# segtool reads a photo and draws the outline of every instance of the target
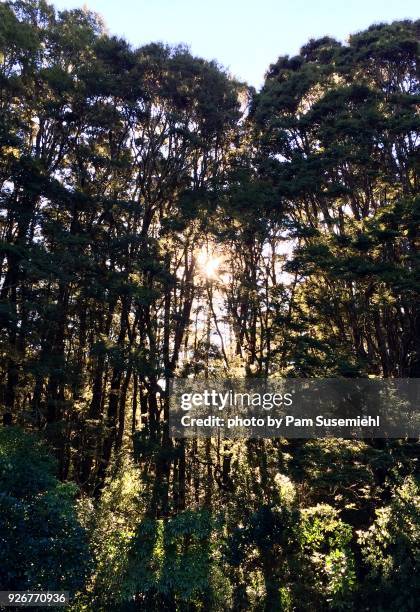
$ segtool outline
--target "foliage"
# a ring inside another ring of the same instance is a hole
[[[2,562],[0,572],[0,581],[4,590],[66,590],[74,592],[82,588],[90,571],[90,555],[86,535],[78,521],[74,498],[77,489],[72,483],[59,483],[54,474],[54,464],[45,447],[38,438],[24,433],[18,428],[0,429],[0,541]]]
[[[303,510],[300,534],[300,541],[305,558],[313,565],[313,581],[317,593],[324,594],[332,609],[352,609],[352,592],[356,587],[356,580],[354,555],[351,549],[352,531],[351,526],[341,521],[335,509],[327,505],[319,505]]]
[[[214,610],[222,609],[229,597],[229,582],[222,572],[218,561],[219,557],[218,544],[214,534],[218,522],[206,510],[195,512],[188,510],[168,520],[143,518],[132,531],[118,529],[114,527],[105,540],[101,540],[100,561],[93,589],[92,596],[97,605],[106,608],[113,603],[133,601],[149,610],[180,610],[189,609],[200,610],[210,604]]]
[[[420,524],[420,499],[418,482],[412,477],[407,477],[402,483],[394,487],[391,500],[389,504],[376,510],[376,518],[368,530],[359,532],[359,541],[361,545],[364,559],[369,571],[366,591],[364,593],[375,605],[378,611],[395,608],[408,612],[416,609],[417,605],[419,556],[420,552],[419,532]]]

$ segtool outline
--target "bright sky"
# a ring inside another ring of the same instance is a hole
[[[186,43],[194,54],[209,59],[215,59],[229,70],[232,75],[257,87],[262,84],[265,72],[270,64],[280,55],[297,53],[300,46],[310,38],[316,38],[327,34],[344,41],[349,34],[363,29],[373,23],[408,18],[414,19],[420,17],[417,0],[86,0],[51,0],[58,9],[79,7],[84,4],[104,17],[110,33],[124,37],[136,47],[151,41],[161,41],[173,44]]]

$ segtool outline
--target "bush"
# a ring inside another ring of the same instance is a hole
[[[0,428],[0,585],[3,590],[24,590],[28,589],[77,591],[83,586],[90,567],[90,555],[85,531],[78,522],[74,499],[77,487],[69,483],[60,483],[55,476],[55,464],[40,439],[17,428]]]
[[[326,504],[317,504],[319,505],[302,510],[302,518],[300,526],[300,543],[305,562],[309,562],[308,581],[312,576],[312,584],[321,601],[328,602],[328,609],[339,610],[352,609],[352,601],[356,585],[355,563],[353,553],[351,549],[352,533],[351,526],[342,521],[337,510]]]
[[[418,482],[412,477],[407,477],[400,486],[395,487],[390,504],[382,508],[376,510],[376,519],[367,531],[359,531],[359,543],[361,544],[363,557],[368,569],[368,574],[362,593],[364,602],[370,602],[378,612],[385,612],[389,610],[397,610],[401,612],[413,612],[418,609],[419,584],[418,571],[420,560],[420,490]]]

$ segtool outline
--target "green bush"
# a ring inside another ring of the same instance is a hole
[[[355,560],[351,549],[352,533],[351,526],[342,521],[337,510],[326,504],[321,504],[303,510],[300,528],[300,543],[305,564],[309,564],[308,579],[312,578],[312,585],[320,600],[328,603],[328,608],[335,610],[353,609],[352,601],[356,585]]]
[[[59,482],[54,475],[55,465],[41,440],[16,428],[2,428],[0,432],[0,583],[2,590],[24,590],[28,589],[76,591],[82,587],[90,568],[90,555],[85,532],[78,522],[74,499],[76,491],[75,485]]]
[[[370,602],[377,612],[385,612],[389,610],[397,610],[401,612],[413,612],[418,609],[419,585],[418,569],[420,562],[420,490],[418,482],[410,475],[401,485],[394,488],[391,501],[388,505],[376,510],[376,519],[367,531],[359,531],[359,543],[361,544],[364,561],[368,569],[368,574],[362,591],[364,602]]]

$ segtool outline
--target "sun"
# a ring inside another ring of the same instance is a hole
[[[221,257],[216,257],[210,253],[203,249],[199,254],[197,258],[199,264],[202,272],[205,277],[209,279],[213,279],[217,278],[220,265],[221,261]]]

